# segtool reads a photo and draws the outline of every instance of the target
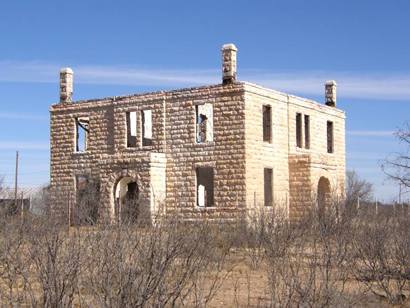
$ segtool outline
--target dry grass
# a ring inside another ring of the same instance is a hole
[[[339,211],[338,216],[329,211],[324,214],[313,213],[303,221],[291,224],[279,212],[250,217],[235,224],[213,223],[186,223],[170,217],[152,226],[133,224],[84,226],[67,228],[50,217],[29,217],[23,222],[5,217],[0,226],[0,299],[3,306],[48,307],[248,307],[368,307],[409,306],[410,256],[410,219],[403,215],[374,216],[363,213],[358,217]]]

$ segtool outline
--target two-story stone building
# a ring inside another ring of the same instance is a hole
[[[336,82],[328,81],[325,85],[325,104],[283,93],[246,82],[237,81],[236,57],[237,49],[232,43],[222,46],[222,83],[208,86],[78,101],[72,101],[73,85],[73,71],[68,68],[60,70],[60,102],[51,106],[51,190],[54,210],[62,215],[69,216],[76,212],[79,197],[87,185],[94,184],[96,205],[99,219],[103,217],[113,220],[121,216],[126,198],[136,198],[140,207],[154,215],[160,210],[169,213],[176,211],[188,220],[203,217],[233,218],[252,209],[267,209],[277,206],[287,210],[290,218],[300,217],[306,209],[312,205],[312,198],[327,196],[331,193],[339,196],[343,195],[345,178],[345,113],[336,108]]]

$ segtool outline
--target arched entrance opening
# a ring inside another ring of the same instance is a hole
[[[319,180],[318,184],[317,193],[317,203],[319,214],[323,214],[326,208],[329,208],[331,201],[331,194],[330,181],[325,177],[321,177]]]
[[[115,186],[114,192],[115,208],[115,215],[116,219],[120,222],[132,223],[137,221],[139,214],[140,208],[139,188],[137,182],[133,178],[129,177],[122,177]]]

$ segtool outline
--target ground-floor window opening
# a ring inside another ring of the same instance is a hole
[[[84,175],[77,175],[76,178],[76,205],[72,212],[72,223],[76,225],[93,224],[97,223],[98,215],[98,208],[100,192],[100,188],[99,183],[95,181],[91,181],[89,177]]]
[[[317,193],[317,204],[319,216],[322,216],[327,208],[329,208],[331,203],[331,192],[330,181],[325,177],[321,177],[319,180],[318,184]]]
[[[115,193],[115,214],[118,220],[123,223],[132,223],[136,222],[140,214],[139,188],[137,184],[133,179],[129,177],[125,177],[120,180],[116,186]]]
[[[267,206],[272,206],[273,204],[273,170],[270,168],[264,168],[264,205]]]
[[[197,202],[197,206],[202,207],[209,207],[214,205],[214,169],[211,167],[200,167],[196,168]]]

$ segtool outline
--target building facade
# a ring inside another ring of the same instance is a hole
[[[331,195],[343,196],[345,181],[345,113],[336,108],[336,83],[332,81],[325,82],[325,104],[236,80],[236,59],[237,49],[232,43],[222,47],[222,83],[215,85],[91,100],[72,101],[73,85],[73,72],[70,68],[60,70],[60,102],[51,106],[51,189],[53,210],[63,216],[70,217],[79,211],[82,192],[93,186],[92,199],[95,205],[91,212],[97,220],[106,219],[114,221],[125,215],[134,215],[131,209],[124,214],[127,200],[137,200],[138,213],[151,216],[161,213],[178,213],[187,219],[210,218],[235,219],[239,214],[259,209],[284,208],[291,219],[300,217],[312,204],[312,199]]]

